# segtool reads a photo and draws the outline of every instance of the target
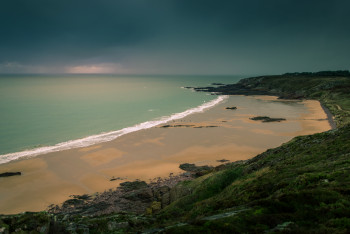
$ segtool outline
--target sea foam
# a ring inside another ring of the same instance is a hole
[[[202,112],[222,102],[229,97],[225,95],[222,95],[211,101],[204,103],[201,105],[194,108],[189,109],[183,112],[173,114],[169,116],[164,116],[158,119],[137,124],[133,126],[114,131],[103,133],[65,142],[59,143],[55,145],[36,148],[24,151],[0,155],[0,164],[2,164],[22,158],[28,158],[40,155],[69,149],[85,147],[104,142],[107,142],[115,139],[123,135],[133,132],[154,127],[158,125],[166,123],[170,121],[180,119],[185,117],[191,114],[196,113]]]

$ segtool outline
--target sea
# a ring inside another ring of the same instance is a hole
[[[22,75],[0,75],[0,164],[23,158],[74,148],[84,147],[103,142],[110,141],[126,134],[148,128],[206,110],[224,101],[228,97],[193,91],[184,87],[210,86],[213,82],[217,83],[232,84],[245,77],[239,76],[193,76],[130,75],[90,74],[58,75],[37,75],[26,74]]]

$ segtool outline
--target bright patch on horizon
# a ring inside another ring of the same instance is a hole
[[[65,72],[68,73],[125,73],[128,71],[127,70],[123,68],[121,64],[106,63],[104,64],[100,64],[84,65],[69,67],[67,67]]]

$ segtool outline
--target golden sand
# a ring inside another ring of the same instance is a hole
[[[97,150],[91,153],[85,154],[82,156],[81,157],[81,158],[92,166],[98,166],[104,164],[109,163],[113,160],[117,158],[121,158],[123,156],[124,152],[119,150],[115,148],[104,148],[106,149]],[[82,152],[81,149],[80,152]]]
[[[154,178],[167,176],[171,173],[180,173],[179,164],[184,163],[195,163],[199,165],[218,165],[217,160],[226,159],[232,161],[249,159],[269,148],[276,147],[296,136],[316,133],[331,129],[327,117],[318,101],[291,101],[279,100],[275,97],[258,96],[254,97],[236,96],[231,96],[228,100],[203,113],[192,114],[183,119],[167,123],[171,125],[187,125],[191,127],[176,127],[164,128],[160,126],[128,134],[109,142],[83,148],[51,153],[34,158],[16,161],[0,165],[0,172],[11,171],[21,171],[23,175],[4,178],[0,178],[0,213],[16,213],[24,211],[38,211],[46,209],[51,203],[58,204],[69,198],[69,195],[99,192],[114,188],[125,179],[110,181],[112,177],[120,177],[129,180],[139,179],[146,180]],[[286,118],[286,121],[265,123],[248,119],[255,116],[264,116]],[[237,106],[237,110],[226,110],[225,107]]]

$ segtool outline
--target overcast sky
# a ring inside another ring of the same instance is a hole
[[[213,0],[43,0],[0,0],[0,73],[120,73],[143,74],[275,74],[288,72],[350,69],[350,0],[231,0],[227,1]]]

